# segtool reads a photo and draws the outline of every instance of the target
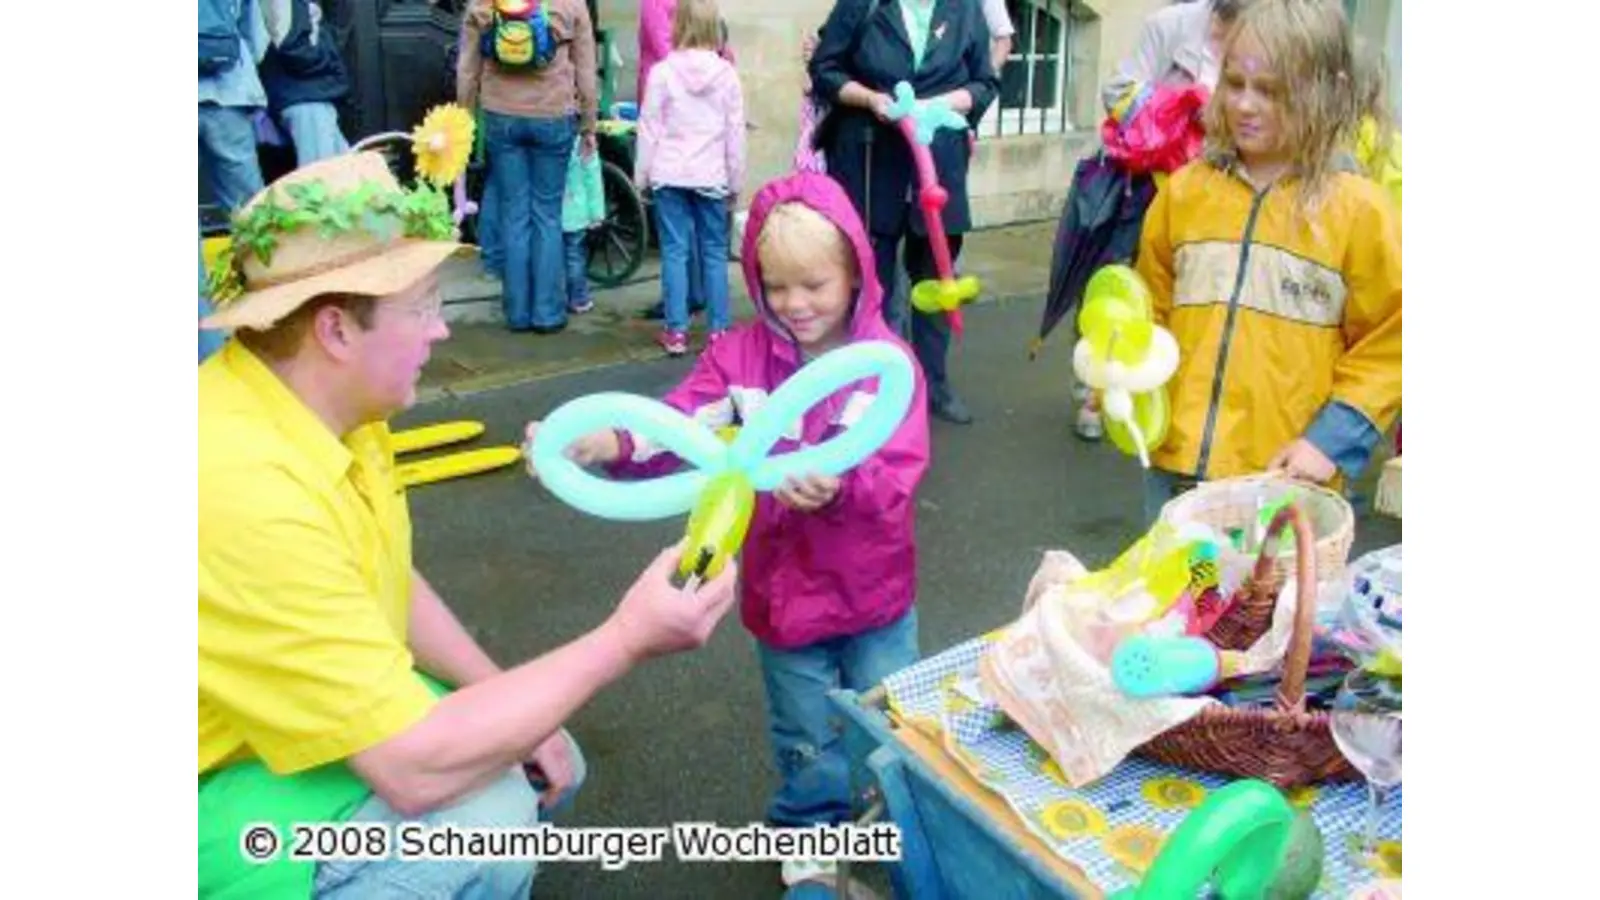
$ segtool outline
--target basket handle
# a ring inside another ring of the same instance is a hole
[[[1281,711],[1305,712],[1305,681],[1310,660],[1316,611],[1315,540],[1311,527],[1299,503],[1291,503],[1277,513],[1268,528],[1253,572],[1253,581],[1264,584],[1271,575],[1275,561],[1271,550],[1285,527],[1293,526],[1296,542],[1296,572],[1297,586],[1295,618],[1283,676],[1276,699]]]

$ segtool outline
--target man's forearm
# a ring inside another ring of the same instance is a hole
[[[409,644],[416,661],[426,671],[458,688],[479,682],[498,674],[501,670],[465,629],[439,596],[419,572],[413,569],[409,631]]]
[[[416,815],[438,808],[500,777],[510,767],[523,761],[599,690],[628,672],[633,661],[616,629],[605,625],[549,654],[444,696],[423,720],[403,734],[352,759],[353,766],[391,806],[404,815]]]

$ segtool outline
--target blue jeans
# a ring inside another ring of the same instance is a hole
[[[909,232],[904,235],[904,261],[908,282],[905,290],[901,290],[897,273],[898,253],[902,237],[873,233],[871,239],[878,277],[884,293],[884,316],[886,324],[910,343],[923,370],[928,388],[929,403],[937,405],[946,402],[952,395],[946,365],[950,336],[949,316],[944,313],[929,315],[910,306],[909,289],[920,281],[939,277],[929,239]],[[953,266],[960,253],[963,235],[948,235],[948,241]]]
[[[535,862],[516,860],[497,862],[478,860],[449,861],[388,859],[384,860],[324,861],[316,867],[314,900],[358,900],[369,897],[446,897],[479,900],[527,900],[537,871]],[[411,821],[433,827],[450,824],[465,828],[482,827],[504,828],[533,827],[541,819],[537,794],[520,766],[481,790],[443,809],[415,818],[402,817],[374,794],[350,817],[350,821],[379,822],[394,826]],[[550,806],[549,814],[561,812],[587,776],[586,763],[569,733],[574,762],[575,785]]]
[[[199,104],[199,148],[201,173],[208,184],[215,202],[230,212],[234,211],[262,190],[263,184],[256,144],[256,134],[252,121],[254,110],[208,104]]]
[[[489,164],[489,176],[485,182],[476,219],[478,244],[485,272],[497,278],[503,278],[505,257],[503,242],[500,238],[500,211],[499,194],[493,178],[493,162],[491,156]]]
[[[831,727],[827,692],[840,687],[862,692],[882,682],[886,677],[915,663],[919,658],[916,609],[912,608],[899,620],[871,632],[826,640],[797,650],[781,650],[756,642],[768,700],[770,736],[781,783],[768,808],[767,821],[775,826],[792,827],[839,823],[852,819],[850,772],[838,736]]]
[[[697,245],[691,245],[691,256],[689,286],[689,309],[691,315],[704,309],[706,305],[704,281],[699,260],[699,249]],[[649,215],[659,243],[662,239],[659,204],[652,197],[649,207]],[[664,311],[664,299],[662,305]]]
[[[710,330],[714,332],[728,328],[730,324],[728,273],[728,223],[725,200],[706,196],[691,189],[664,187],[655,189],[655,201],[661,243],[663,296],[665,325],[668,330],[685,331],[689,324],[689,296],[693,271],[697,269],[701,277]]]
[[[566,324],[566,309],[563,296],[563,242],[561,224],[561,207],[569,159],[576,129],[575,118],[537,118],[502,115],[484,111],[484,125],[492,161],[490,175],[498,196],[499,234],[504,246],[504,311],[508,327],[518,331],[533,328],[554,328]]]
[[[288,131],[295,148],[297,166],[304,166],[317,161],[342,154],[349,150],[349,144],[340,130],[337,111],[333,104],[325,101],[298,103],[282,110],[279,117]]]
[[[588,257],[587,240],[588,231],[564,232],[566,293],[568,308],[572,309],[583,305],[591,299],[587,272]]]
[[[1185,485],[1191,480],[1177,474],[1156,468],[1145,470],[1143,485],[1144,513],[1146,531],[1155,525],[1165,504],[1183,491]]]

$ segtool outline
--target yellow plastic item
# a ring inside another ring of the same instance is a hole
[[[203,238],[201,245],[202,258],[206,269],[210,271],[218,259],[231,247],[231,238],[226,235]]]
[[[484,423],[472,421],[451,421],[395,432],[391,436],[395,455],[399,455],[458,443],[474,439],[482,435],[486,429]]]
[[[686,532],[687,545],[679,564],[679,575],[685,578],[695,574],[706,581],[717,576],[740,547],[746,535],[755,504],[755,491],[746,476],[739,471],[729,470],[715,477],[707,485],[692,511]]]
[[[454,454],[415,460],[399,464],[396,469],[398,478],[404,487],[410,487],[489,471],[516,464],[521,460],[522,454],[519,448],[511,446],[498,446],[471,450]]]

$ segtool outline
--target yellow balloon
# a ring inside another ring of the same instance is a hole
[[[1147,452],[1152,452],[1163,443],[1168,431],[1171,414],[1166,388],[1162,387],[1154,391],[1133,395],[1133,420],[1137,424],[1144,439]],[[1128,455],[1138,456],[1138,448],[1131,431],[1125,424],[1105,415],[1104,424],[1106,434],[1113,444]]]
[[[755,505],[755,492],[747,477],[739,471],[729,470],[711,479],[693,509],[686,530],[687,543],[677,571],[684,579],[696,573],[704,580],[710,580],[722,571],[729,559],[738,552],[746,535]]]
[[[1146,320],[1130,320],[1083,333],[1096,359],[1103,360],[1113,359],[1127,366],[1135,366],[1141,363],[1149,352],[1154,332],[1154,325]]]
[[[1119,309],[1124,310],[1127,317],[1138,319],[1151,319],[1153,315],[1153,298],[1148,287],[1135,270],[1125,265],[1115,264],[1099,268],[1086,284],[1083,299],[1083,312],[1080,316],[1080,326],[1088,330],[1093,323],[1084,324],[1084,318],[1093,318],[1091,310],[1102,308],[1108,310]]]

